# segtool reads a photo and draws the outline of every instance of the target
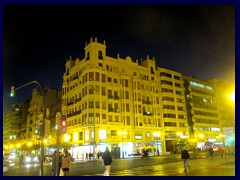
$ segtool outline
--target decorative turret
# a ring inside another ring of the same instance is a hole
[[[104,59],[106,55],[106,44],[104,40],[103,44],[97,42],[97,40],[96,36],[94,42],[92,37],[90,40],[90,42],[87,46],[87,42],[85,45],[85,56],[86,60],[104,60]]]

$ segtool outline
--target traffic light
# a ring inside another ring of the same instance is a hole
[[[11,86],[11,91],[10,96],[13,97],[15,96],[15,90],[14,86]]]
[[[60,124],[61,115],[59,111],[58,113],[57,111],[56,118],[55,130],[59,130]]]
[[[61,120],[61,132],[64,133],[66,132],[66,128],[67,124],[66,125],[66,120],[64,119],[65,120]]]

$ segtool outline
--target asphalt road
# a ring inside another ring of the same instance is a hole
[[[184,176],[188,175],[192,176],[196,175],[197,176],[201,175],[212,176],[224,176],[226,175],[231,176],[235,176],[235,159],[232,157],[227,159],[223,159],[218,156],[212,160],[209,158],[207,153],[196,153],[190,154],[191,158],[189,162],[191,166],[191,170],[185,174],[183,171],[183,164],[180,158],[180,154],[168,155],[145,158],[143,159],[139,157],[120,159],[114,159],[112,164],[111,171],[111,176]],[[89,161],[77,161],[73,162],[70,171],[70,176],[103,176],[104,168],[101,161],[93,160]],[[32,166],[28,168],[24,166],[15,166],[9,171],[3,174],[3,176],[39,176],[39,166]],[[44,164],[44,176],[51,176],[51,168],[50,164]],[[219,169],[223,167],[224,171]]]

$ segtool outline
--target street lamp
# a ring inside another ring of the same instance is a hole
[[[13,85],[11,88],[11,91],[10,96],[13,97],[15,96],[15,91],[27,86],[31,84],[37,84],[41,92],[43,100],[42,110],[43,112],[42,121],[42,125],[40,127],[41,146],[41,150],[40,163],[39,176],[43,176],[43,169],[44,153],[44,144],[45,128],[45,99],[41,85],[40,86],[39,82],[35,81],[31,81],[23,85],[16,88],[15,89]]]

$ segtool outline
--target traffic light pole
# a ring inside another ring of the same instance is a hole
[[[57,127],[56,134],[57,135],[56,140],[57,151],[56,156],[56,176],[57,176],[61,173],[59,172],[60,168],[59,165],[61,160],[59,155],[60,143],[60,119],[61,115],[59,111],[58,113],[57,111],[56,120]]]
[[[40,90],[42,95],[43,101],[42,109],[43,113],[42,125],[40,127],[40,132],[41,144],[40,142],[41,150],[40,163],[39,176],[43,176],[43,170],[44,154],[44,145],[45,129],[45,99],[41,85],[40,86],[39,82],[35,81],[31,81],[23,85],[16,88],[15,89],[13,85],[11,88],[11,95],[14,96],[16,90],[18,90],[31,84],[37,84]]]

